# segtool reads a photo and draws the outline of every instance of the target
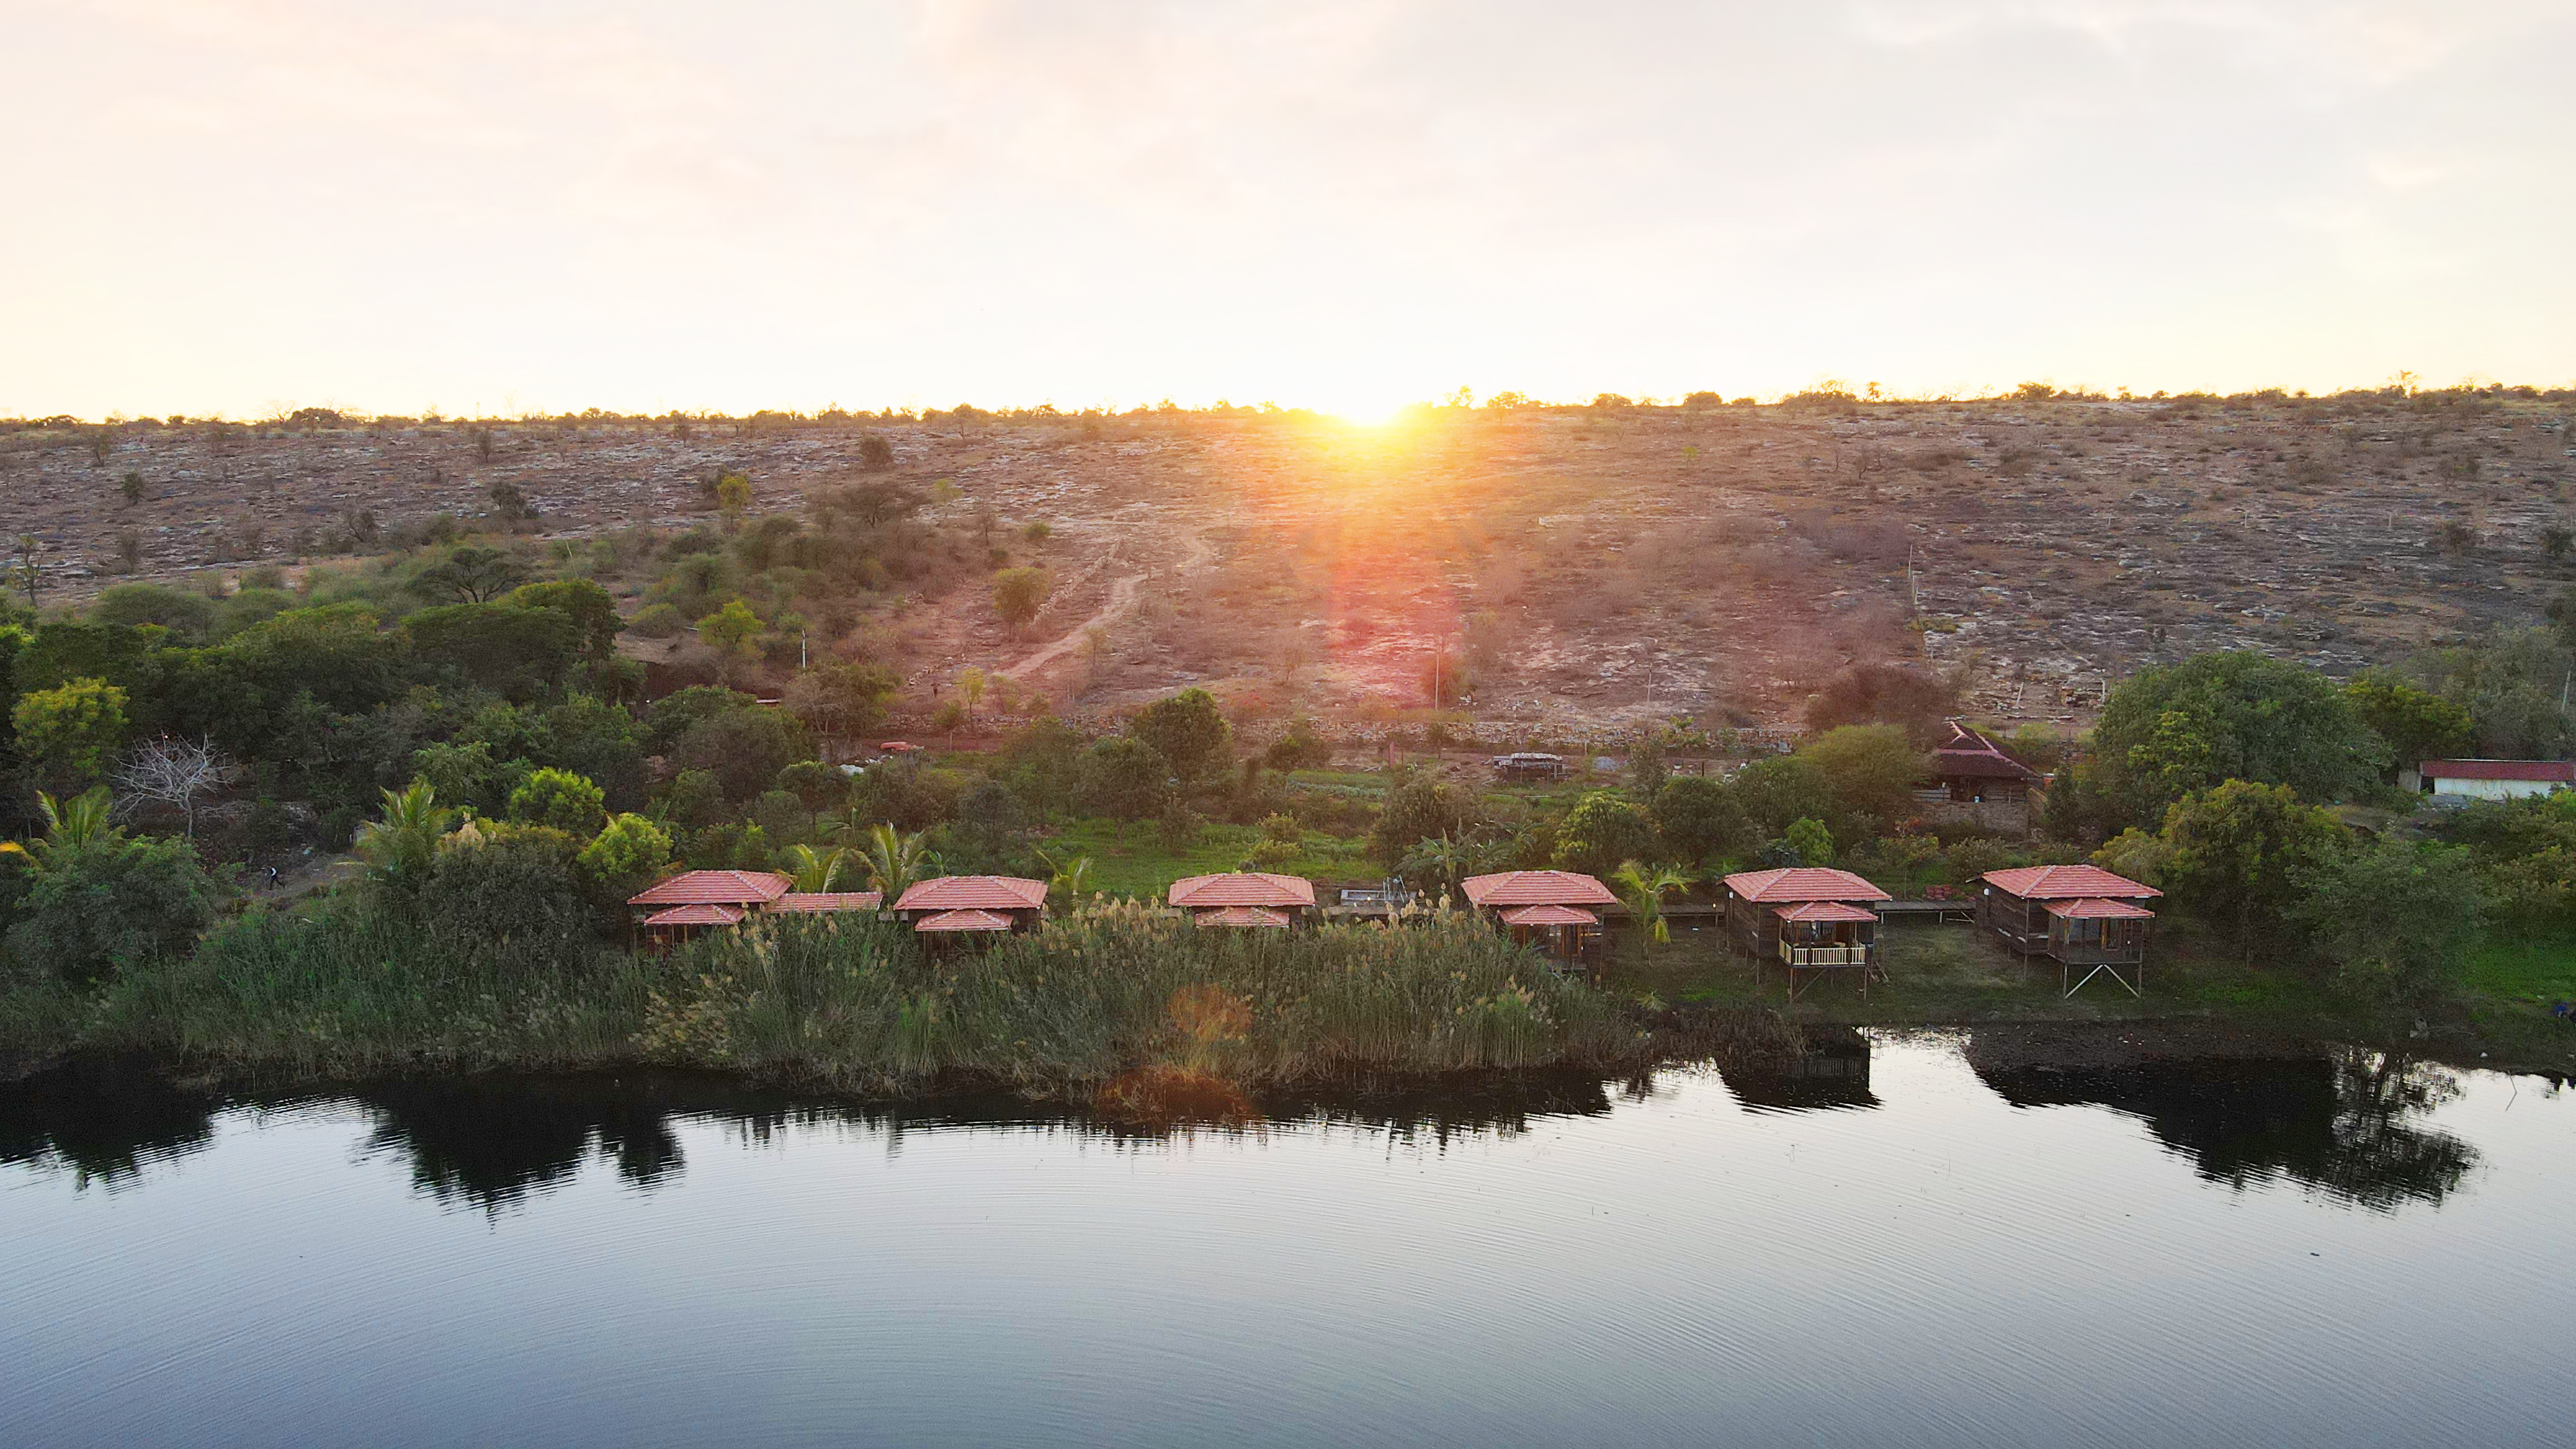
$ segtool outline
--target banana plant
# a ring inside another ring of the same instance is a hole
[[[798,892],[817,894],[834,892],[849,864],[849,851],[838,847],[818,851],[814,846],[800,843],[789,847],[782,854],[782,861],[792,879],[792,889]]]

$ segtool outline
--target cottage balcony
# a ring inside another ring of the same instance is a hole
[[[1781,941],[1776,944],[1781,962],[1794,969],[1810,969],[1864,967],[1871,965],[1872,945],[1857,943],[1817,944],[1812,945]]]

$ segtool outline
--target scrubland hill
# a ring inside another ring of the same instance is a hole
[[[318,410],[262,421],[27,422],[0,432],[0,526],[37,565],[39,604],[65,603],[129,578],[235,587],[245,569],[306,567],[494,530],[621,589],[630,616],[666,601],[680,624],[739,595],[772,633],[768,668],[840,653],[891,664],[924,699],[973,666],[1069,708],[1113,709],[1198,683],[1246,717],[1380,712],[1468,694],[1479,717],[1602,724],[1686,714],[1743,726],[1792,720],[1819,683],[1852,662],[1917,661],[1953,672],[1988,719],[2081,719],[2124,671],[2201,651],[2249,646],[2342,673],[2539,616],[2568,580],[2568,394],[2518,389],[2114,401],[2048,395],[1880,405],[1825,391],[1775,405],[1434,407],[1373,428],[1297,412],[1251,410],[718,418],[348,419]],[[1043,608],[1021,623],[997,615],[991,576],[1007,568],[1044,569]],[[679,629],[633,648],[684,673],[704,666],[705,644]],[[708,561],[674,584],[671,535],[686,530]]]

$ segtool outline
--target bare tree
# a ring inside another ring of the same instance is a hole
[[[193,839],[195,814],[202,798],[230,783],[238,768],[205,738],[193,742],[164,735],[148,741],[132,751],[113,779],[120,803],[128,809],[143,801],[171,804],[184,814],[187,834]]]

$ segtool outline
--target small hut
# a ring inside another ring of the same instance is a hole
[[[639,924],[647,942],[657,949],[666,949],[707,930],[734,927],[745,918],[745,910],[731,905],[699,903],[673,906],[645,915]]]
[[[921,881],[907,888],[892,907],[897,918],[918,933],[934,937],[1010,933],[1032,928],[1043,913],[1048,887],[1044,881],[1005,876],[951,876]]]
[[[2106,975],[2134,995],[2142,995],[2144,959],[2153,912],[2140,903],[2162,896],[2159,890],[2090,865],[2058,865],[2000,870],[1986,873],[1978,903],[1978,920],[2026,959],[2041,955],[2060,963],[2062,992],[2069,997],[2096,976]]]
[[[1793,1000],[1814,978],[1801,983],[1800,971],[1854,971],[1863,993],[1872,978],[1885,979],[1877,951],[1878,903],[1890,900],[1890,894],[1852,872],[1824,867],[1790,867],[1730,875],[1724,880],[1726,929],[1738,948],[1755,961],[1757,989],[1764,962],[1775,961],[1788,973],[1788,990]]]
[[[1553,962],[1573,970],[1590,970],[1599,963],[1604,947],[1604,932],[1598,906],[1616,903],[1617,897],[1600,880],[1585,874],[1555,870],[1520,870],[1470,877],[1462,882],[1462,890],[1475,910],[1490,914],[1515,942],[1536,947]]]
[[[637,917],[635,923],[655,945],[668,945],[704,929],[733,926],[749,915],[765,910],[790,892],[790,878],[776,873],[729,870],[692,870],[664,879],[627,900]]]
[[[1197,925],[1204,927],[1285,928],[1307,919],[1318,907],[1312,881],[1275,873],[1234,872],[1186,877],[1174,882],[1166,893],[1170,906],[1189,912]]]
[[[1949,735],[1931,754],[1926,772],[1935,787],[1944,791],[1950,803],[1965,804],[1989,803],[2021,804],[2046,780],[2042,774],[2009,754],[1991,737],[1963,723],[1952,720]]]

